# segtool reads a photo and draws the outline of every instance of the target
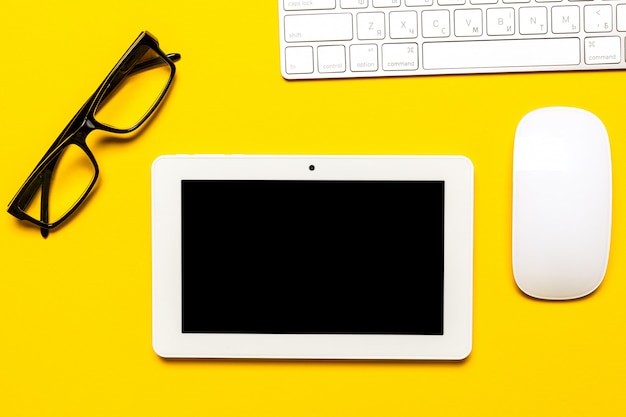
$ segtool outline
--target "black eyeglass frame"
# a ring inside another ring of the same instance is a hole
[[[128,134],[140,127],[152,114],[160,104],[170,87],[174,77],[176,69],[174,62],[181,58],[179,54],[165,54],[160,48],[157,39],[145,30],[138,37],[110,72],[95,92],[81,108],[46,152],[9,204],[8,212],[19,219],[28,221],[44,229],[53,229],[61,224],[70,217],[89,195],[97,181],[99,174],[98,165],[93,154],[87,145],[86,138],[93,130],[100,130],[118,134]],[[126,129],[117,128],[98,122],[95,117],[95,113],[98,107],[116,88],[127,75],[148,68],[162,62],[170,66],[170,76],[161,93],[148,110],[136,124]],[[93,177],[90,184],[84,192],[64,215],[54,222],[48,222],[47,216],[48,204],[48,194],[53,171],[60,156],[71,145],[75,145],[81,148],[89,158],[95,169]],[[41,220],[36,219],[26,213],[26,209],[41,187]],[[138,60],[142,58],[149,48],[159,56],[148,61],[137,64]]]

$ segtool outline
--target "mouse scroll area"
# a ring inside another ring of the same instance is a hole
[[[611,229],[612,183],[611,160],[608,137],[603,124],[595,115],[580,109],[556,107],[542,109],[529,113],[520,123],[516,132],[514,154],[513,193],[513,271],[516,283],[523,292],[535,298],[554,300],[566,300],[584,297],[594,291],[602,282],[607,268]]]

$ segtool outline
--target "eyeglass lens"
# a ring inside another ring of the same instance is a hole
[[[59,220],[79,202],[82,197],[88,190],[95,178],[96,169],[91,160],[82,148],[74,144],[68,144],[57,157],[51,159],[46,168],[53,173],[50,179],[48,194],[47,219],[41,219],[42,186],[40,182],[38,190],[25,209],[25,213],[35,219],[53,223]]]
[[[139,56],[129,56],[131,67],[126,67],[123,62],[121,69],[123,78],[111,93],[107,95],[98,105],[95,111],[95,119],[101,123],[117,129],[130,129],[142,121],[146,114],[151,111],[167,86],[172,70],[165,60],[150,48],[142,47],[139,51]]]

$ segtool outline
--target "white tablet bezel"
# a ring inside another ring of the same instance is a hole
[[[152,220],[153,348],[159,356],[169,358],[256,358],[279,359],[370,359],[459,360],[468,357],[472,347],[474,178],[473,164],[464,156],[385,156],[231,155],[171,155],[157,158],[152,165]],[[202,179],[331,180],[404,180],[445,181],[444,248],[444,334],[440,336],[420,335],[255,334],[212,334],[182,333],[181,256],[181,180],[204,180]]]

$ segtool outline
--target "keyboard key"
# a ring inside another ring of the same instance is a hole
[[[330,46],[320,46],[318,49],[318,65],[320,73],[340,73],[346,71],[346,56],[345,47],[342,45],[334,45]]]
[[[519,67],[535,67],[559,65],[565,66],[570,65],[576,65],[580,63],[580,44],[578,38],[558,38],[553,39],[500,40],[494,41],[442,42],[429,42],[423,44],[423,67],[430,70],[439,69],[467,69]]]
[[[373,44],[365,45],[360,44],[358,45],[352,45],[350,48],[351,71],[356,72],[361,72],[374,71],[378,70],[378,52],[377,45]]]
[[[498,0],[470,0],[470,4],[475,5],[480,5],[487,4],[485,5],[492,4],[497,4],[498,2]]]
[[[552,8],[552,31],[557,34],[574,33],[578,33],[580,30],[580,10],[578,6],[560,6]]]
[[[291,15],[285,17],[284,27],[286,42],[334,41],[349,40],[353,39],[352,19],[352,15],[348,13],[340,14],[313,14]]]
[[[291,11],[306,10],[312,10],[335,9],[335,0],[284,0],[284,6],[285,10]]]
[[[417,7],[432,6],[433,4],[433,0],[406,0],[405,3],[407,7]]]
[[[591,37],[585,39],[585,63],[592,65],[619,63],[621,60],[621,46],[620,38],[615,36],[609,37]]]
[[[417,70],[418,66],[418,45],[415,43],[403,43],[401,44],[384,44],[382,47],[382,51],[383,69],[387,71],[406,71]]]
[[[622,32],[626,31],[626,4],[621,4],[616,6],[616,27],[618,31]]]
[[[286,64],[286,72],[290,74],[309,74],[313,72],[313,48],[308,46],[302,47],[292,47],[286,48],[285,54]]]
[[[483,28],[482,9],[460,9],[455,11],[454,15],[455,19],[455,36],[462,37],[472,37],[481,36],[483,33],[482,26]]]
[[[385,35],[385,14],[381,12],[371,12],[367,13],[357,13],[357,38],[363,40],[367,40],[384,39]]]
[[[437,0],[437,4],[441,6],[455,6],[464,5],[466,1],[467,0]]]
[[[424,38],[447,37],[450,35],[450,16],[448,10],[426,10],[422,12],[422,33]]]
[[[515,8],[491,8],[487,10],[486,18],[487,26],[487,34],[493,36],[513,35],[515,32]]]
[[[401,0],[372,0],[373,2],[373,6],[375,7],[382,8],[395,7],[399,7],[401,4]]]
[[[584,6],[584,13],[585,31],[592,33],[608,32],[612,30],[612,6],[608,3],[603,5],[589,5]]]
[[[416,11],[405,11],[403,12],[391,12],[389,15],[389,29],[390,37],[394,39],[405,39],[416,38],[418,35],[418,19]]]
[[[341,2],[341,8],[350,9],[367,8],[368,6],[368,0],[340,0]]]
[[[547,7],[521,7],[519,10],[519,20],[520,34],[546,34],[548,30],[547,15]]]

